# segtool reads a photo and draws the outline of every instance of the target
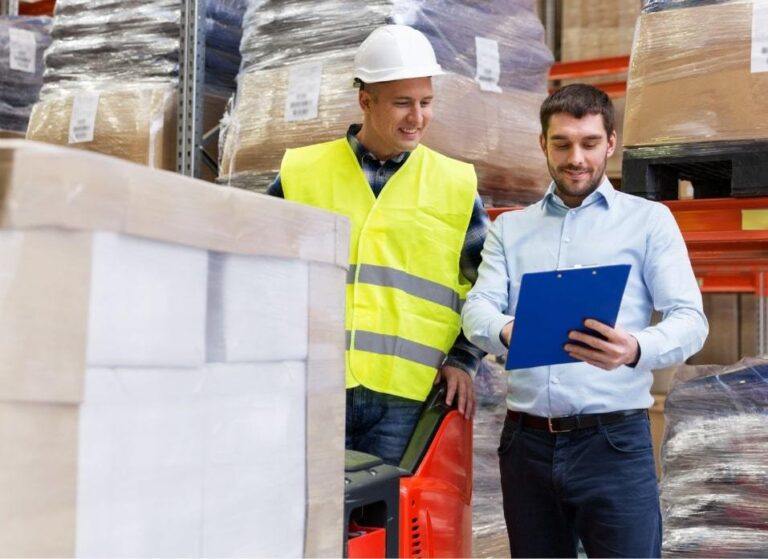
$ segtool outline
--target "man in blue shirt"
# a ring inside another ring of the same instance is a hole
[[[613,105],[606,94],[591,86],[578,84],[563,87],[546,99],[541,108],[541,143],[553,181],[544,199],[528,208],[503,214],[493,224],[484,246],[478,279],[462,310],[463,328],[468,340],[490,353],[503,354],[509,344],[522,274],[587,265],[631,264],[631,270],[615,329],[588,319],[585,326],[601,334],[601,338],[573,331],[564,348],[580,362],[509,371],[506,420],[499,449],[505,516],[513,557],[575,557],[578,538],[590,556],[660,557],[661,517],[647,409],[651,404],[652,370],[680,363],[701,349],[708,332],[700,294],[679,228],[667,206],[615,191],[605,176],[606,163],[616,146]],[[661,311],[662,321],[650,327],[652,310]]]

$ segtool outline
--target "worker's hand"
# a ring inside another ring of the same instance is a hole
[[[463,414],[466,419],[473,417],[476,406],[475,395],[473,383],[471,376],[466,372],[461,369],[447,365],[443,365],[438,371],[434,384],[437,384],[444,378],[447,384],[446,405],[451,406],[454,398],[458,394],[458,401],[457,405],[459,413]]]
[[[582,347],[575,344],[565,344],[564,349],[574,358],[605,370],[613,370],[622,365],[635,363],[638,357],[639,345],[635,337],[619,327],[614,328],[592,319],[584,321],[585,326],[605,336],[606,340],[577,331],[570,331],[569,339],[586,344],[589,348]]]
[[[509,347],[514,322],[511,321],[505,325],[502,329],[501,334],[502,340],[505,346]]]

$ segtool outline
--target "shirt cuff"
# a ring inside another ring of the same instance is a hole
[[[481,359],[473,355],[466,351],[460,350],[453,350],[448,354],[443,363],[443,366],[449,366],[460,369],[468,374],[473,380],[475,376]]]
[[[633,334],[638,343],[640,358],[634,366],[635,370],[649,370],[653,369],[658,356],[658,350],[656,347],[655,342],[651,333],[642,331],[635,334]]]
[[[493,354],[498,355],[503,355],[508,351],[508,347],[501,342],[501,333],[503,328],[515,319],[513,317],[503,314],[492,320],[490,325],[488,334],[489,336],[489,343]]]

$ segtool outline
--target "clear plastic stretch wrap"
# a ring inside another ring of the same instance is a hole
[[[768,424],[768,360],[749,358],[729,367],[703,366],[684,366],[679,369],[667,399],[665,412],[667,425],[662,453],[663,474],[661,492],[664,521],[664,553],[679,557],[764,557],[768,552]]]
[[[763,139],[768,138],[768,106],[765,102],[765,93],[768,89],[768,3],[764,0],[733,0],[726,2],[643,13],[640,17],[634,42],[627,90],[624,145],[628,147],[641,146],[660,146],[684,143]],[[702,22],[717,22],[712,25],[702,25]]]
[[[60,0],[56,5],[52,34],[54,41],[45,56],[44,97],[74,90],[109,87],[121,82],[164,83],[176,83],[178,76],[180,8],[179,0]],[[210,92],[226,95],[234,91],[235,79],[240,63],[238,47],[241,35],[241,23],[246,0],[209,0],[206,9],[206,85]]]
[[[642,10],[646,13],[671,9],[700,6],[723,3],[731,1],[732,0],[643,0]]]
[[[373,29],[386,22],[407,23],[423,31],[431,39],[439,61],[449,73],[435,79],[434,116],[423,143],[449,156],[475,164],[481,193],[488,195],[496,205],[530,203],[541,198],[547,182],[546,166],[538,145],[538,110],[545,93],[546,74],[553,58],[543,42],[543,29],[529,0],[460,3],[446,0],[438,2],[389,1],[359,2],[307,2],[289,1],[253,2],[245,15],[242,47],[243,69],[238,81],[237,102],[232,112],[225,116],[221,148],[220,181],[260,191],[267,187],[277,173],[285,149],[340,138],[350,124],[361,120],[356,91],[352,86],[353,56],[358,46]],[[285,108],[290,73],[297,63],[322,63],[317,118],[286,122]],[[481,91],[475,79],[475,36],[499,41],[501,93]]]
[[[507,374],[502,365],[497,363],[494,356],[489,356],[482,361],[474,382],[477,399],[477,410],[473,423],[473,548],[473,556],[478,558],[493,557],[507,557],[509,553],[509,546],[503,510],[498,453],[499,441],[506,414]]]
[[[544,30],[530,0],[372,0],[334,0],[321,2],[301,0],[262,0],[251,3],[244,19],[244,32],[241,50],[244,70],[270,69],[304,61],[321,60],[353,50],[378,26],[388,23],[409,25],[423,32],[429,39],[444,70],[475,77],[475,37],[479,36],[498,41],[501,64],[500,86],[539,92],[545,88],[547,72],[553,61],[552,54],[544,43]]]
[[[120,88],[109,88],[100,92],[98,106],[93,125],[93,140],[86,142],[73,143],[72,147],[78,147],[122,158],[133,162],[164,169],[174,169],[176,159],[176,144],[175,125],[177,117],[176,89],[168,84],[126,85]],[[33,108],[27,132],[27,139],[62,145],[70,144],[70,126],[73,116],[73,104],[77,94],[63,95],[59,94],[40,101]]]
[[[323,210],[211,184],[94,153],[23,140],[0,140],[0,437],[0,556],[14,557],[341,557],[343,548],[344,452],[344,288],[348,270],[349,220]]]
[[[53,41],[45,56],[44,85],[40,101],[32,111],[27,138],[35,140],[63,144],[116,156],[135,162],[170,170],[176,167],[176,137],[180,4],[177,0],[103,0],[58,0],[52,31]],[[203,117],[205,130],[210,130],[218,123],[229,95],[233,92],[240,63],[239,48],[242,18],[246,0],[208,0],[206,7],[206,84]],[[80,96],[98,93],[97,107],[90,120],[80,111],[72,111]],[[76,124],[93,130],[85,139],[73,139],[71,129]]]
[[[32,106],[38,99],[42,83],[43,65],[42,61],[44,52],[51,42],[50,31],[51,19],[47,17],[0,16],[0,130],[25,132]],[[35,43],[25,46],[25,42],[31,40]]]

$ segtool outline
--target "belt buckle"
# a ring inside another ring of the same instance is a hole
[[[547,418],[548,428],[549,432],[553,434],[558,433],[562,433],[571,431],[573,429],[565,429],[557,430],[553,428],[552,420],[551,416]]]

